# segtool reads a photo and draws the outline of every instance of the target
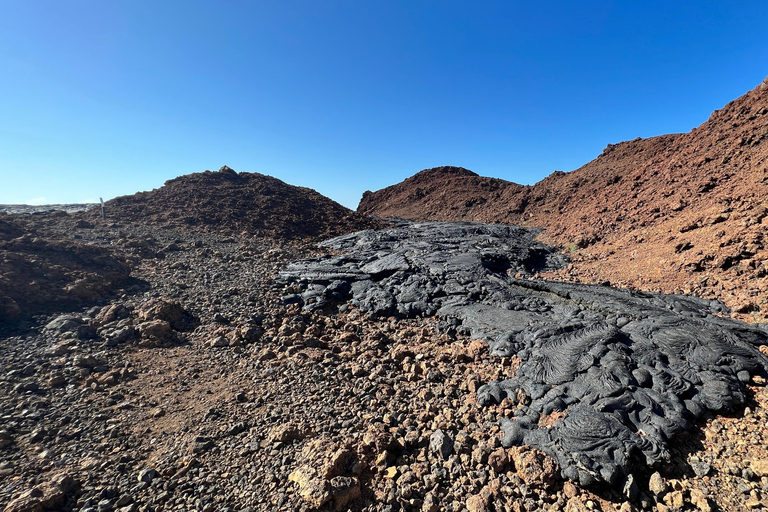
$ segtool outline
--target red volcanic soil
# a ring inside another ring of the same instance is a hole
[[[572,255],[574,265],[557,277],[588,282],[610,281],[614,285],[722,299],[746,320],[763,321],[768,317],[768,253],[764,236],[768,222],[768,79],[758,87],[713,113],[708,120],[688,133],[666,135],[609,145],[596,159],[569,173],[556,172],[533,186],[523,186],[497,179],[481,177],[466,169],[447,167],[425,170],[399,184],[363,196],[357,211],[382,217],[399,217],[411,219],[464,220],[520,224],[547,228],[542,240],[560,245]]]

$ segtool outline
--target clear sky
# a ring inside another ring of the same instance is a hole
[[[422,169],[442,165],[462,166],[482,174],[530,185],[556,170],[571,171],[597,156],[608,143],[688,130],[708,119],[710,112],[758,85],[768,74],[768,5],[765,1],[552,1],[286,0],[211,1],[115,0],[0,0],[0,203],[63,203],[99,200],[159,187],[169,178],[228,165],[238,171],[259,172],[314,189],[354,209],[363,191],[392,185]]]

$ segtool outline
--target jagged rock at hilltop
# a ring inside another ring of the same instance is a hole
[[[129,276],[129,266],[120,258],[115,256],[109,249],[76,243],[70,240],[40,235],[34,230],[9,214],[0,214],[0,327],[33,314],[49,312],[57,308],[64,309],[91,302],[105,296],[115,287],[123,283]]]
[[[710,115],[710,119],[688,133],[666,135],[608,145],[600,156],[573,172],[556,172],[533,186],[522,186],[501,180],[451,172],[441,168],[421,172],[399,184],[363,196],[357,211],[382,217],[398,217],[416,220],[456,220],[513,223],[546,228],[543,240],[570,249],[575,266],[560,277],[592,282],[610,281],[617,284],[650,290],[690,293],[709,298],[722,297],[731,307],[755,320],[768,319],[768,249],[764,235],[768,214],[764,201],[768,193],[768,78],[763,84]]]
[[[159,189],[116,198],[106,202],[107,217],[113,220],[156,224],[176,227],[209,230],[236,235],[243,234],[291,238],[326,237],[381,226],[379,222],[352,211],[311,189],[289,185],[278,179],[258,173],[238,173],[225,165],[217,172],[208,171],[186,175],[169,180]],[[92,212],[93,217],[101,212]]]
[[[503,419],[504,447],[526,444],[541,450],[558,460],[563,476],[585,485],[601,482],[615,484],[627,476],[634,460],[656,465],[669,460],[669,442],[707,412],[726,412],[745,403],[745,385],[755,375],[766,376],[768,359],[757,347],[768,344],[768,334],[759,328],[716,315],[725,311],[721,303],[688,297],[619,290],[605,286],[551,282],[522,278],[566,263],[553,248],[533,241],[537,231],[514,226],[432,222],[406,225],[380,231],[363,231],[321,243],[333,255],[289,265],[280,277],[299,286],[303,293],[286,296],[283,301],[312,310],[346,302],[374,315],[411,317],[435,315],[442,317],[441,327],[487,341],[494,355],[520,358],[516,373],[506,380],[489,382],[477,391],[480,405],[498,404],[507,399],[518,403],[514,419]]]

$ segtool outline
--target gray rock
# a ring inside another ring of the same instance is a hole
[[[151,483],[153,479],[158,475],[155,469],[149,468],[145,468],[139,472],[138,477],[138,481],[141,482]]]
[[[211,347],[225,347],[229,346],[229,342],[226,337],[222,336],[217,336],[217,337],[210,340],[209,345]]]
[[[120,508],[125,506],[132,502],[132,498],[128,495],[123,495],[118,498],[118,499],[114,504],[115,508]]]
[[[447,459],[453,451],[454,443],[452,439],[441,430],[437,429],[430,437],[429,448],[430,451],[440,456],[444,459]]]
[[[207,437],[203,436],[197,436],[194,440],[190,447],[190,451],[193,453],[201,453],[212,449],[215,445],[214,441]]]
[[[698,477],[702,478],[708,475],[711,470],[711,466],[707,463],[702,461],[700,462],[694,462],[691,466],[694,472]]]
[[[130,341],[138,337],[138,333],[134,327],[131,325],[116,329],[115,329],[103,335],[105,339],[109,342],[114,344],[123,343]]]
[[[18,393],[31,392],[36,392],[40,389],[39,384],[35,381],[31,380],[27,380],[21,382],[14,386],[14,392]]]
[[[76,329],[77,337],[82,340],[89,340],[97,338],[98,336],[97,332],[95,328],[89,325],[79,325]]]
[[[427,222],[402,225],[382,231],[362,231],[321,243],[335,254],[314,260],[292,263],[280,275],[281,280],[330,299],[306,304],[304,310],[330,308],[342,301],[374,315],[407,317],[440,315],[439,327],[449,334],[459,332],[487,341],[493,356],[518,356],[522,361],[514,378],[486,384],[477,390],[480,405],[498,403],[506,397],[528,396],[513,420],[504,420],[504,446],[528,444],[556,458],[564,476],[586,485],[599,482],[615,483],[625,481],[630,453],[640,453],[650,466],[669,460],[668,440],[692,426],[690,420],[702,417],[707,411],[727,412],[744,403],[747,376],[768,374],[768,359],[756,347],[768,343],[768,333],[756,327],[716,315],[726,310],[721,303],[691,297],[615,289],[605,286],[551,282],[531,278],[535,273],[564,266],[566,259],[553,248],[535,241],[538,230],[499,225]],[[548,428],[538,428],[540,415],[563,410],[565,417]]]
[[[55,332],[60,333],[75,331],[83,324],[82,318],[72,315],[67,314],[59,316],[47,324],[44,329]]]

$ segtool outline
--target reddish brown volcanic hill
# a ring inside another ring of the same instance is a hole
[[[211,230],[221,233],[255,235],[285,238],[321,238],[379,226],[378,222],[352,211],[311,189],[289,185],[278,179],[257,173],[238,173],[224,165],[218,172],[208,171],[181,176],[168,181],[159,189],[116,198],[106,203],[107,217],[115,220],[148,223],[178,227]]]
[[[596,282],[607,280],[618,285],[720,298],[753,321],[768,318],[768,252],[764,235],[768,219],[768,78],[761,85],[712,114],[709,120],[688,133],[667,135],[609,145],[598,158],[569,173],[556,172],[533,186],[522,186],[496,179],[484,178],[463,169],[441,168],[421,172],[397,185],[364,196],[357,211],[384,217],[517,223],[547,228],[544,239],[561,245],[572,253],[575,266],[560,277]]]
[[[419,220],[468,220],[485,221],[484,212],[500,200],[504,191],[510,190],[522,193],[528,188],[500,179],[482,177],[471,171],[460,167],[443,166],[422,171],[398,184],[375,192],[365,192],[358,207],[358,212],[383,217],[395,217]]]

